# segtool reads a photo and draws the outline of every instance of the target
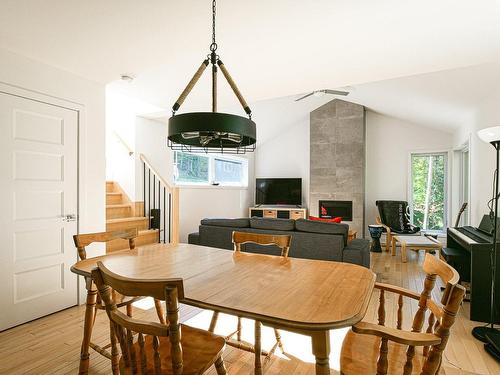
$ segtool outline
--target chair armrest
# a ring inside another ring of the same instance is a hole
[[[355,333],[372,335],[387,339],[404,345],[419,346],[427,346],[439,344],[442,339],[434,334],[428,333],[409,332],[375,324],[364,322],[359,322],[351,328]]]
[[[386,232],[390,234],[391,232],[391,228],[383,223],[381,220],[380,216],[377,216],[376,218],[376,222],[377,224],[382,226],[386,231]]]
[[[375,288],[391,292],[405,296],[419,301],[421,295],[411,290],[403,288],[398,286],[382,283],[376,282],[375,284]]]

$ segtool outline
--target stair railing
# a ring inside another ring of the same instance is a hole
[[[143,210],[144,216],[148,218],[149,229],[158,229],[158,242],[177,244],[179,241],[179,188],[171,186],[168,182],[164,180],[147,159],[144,154],[140,154],[140,159],[143,166]]]

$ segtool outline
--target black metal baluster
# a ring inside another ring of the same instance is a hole
[[[171,194],[169,191],[169,211],[168,218],[169,236],[169,244],[171,241],[171,225],[172,207],[172,203]]]
[[[162,242],[161,241],[161,216],[160,212],[161,208],[160,187],[160,179],[158,179],[158,213],[160,214],[158,218],[158,239],[158,243]]]
[[[150,193],[151,189],[150,184],[151,186],[151,171],[148,166],[148,229],[151,229],[151,219],[150,215],[151,211],[151,195]]]
[[[163,190],[163,242],[165,245],[166,241],[166,188],[164,185]]]
[[[143,163],[143,216],[146,217],[146,179],[146,166],[144,161]]]

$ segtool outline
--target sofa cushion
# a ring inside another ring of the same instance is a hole
[[[217,218],[206,218],[201,220],[201,224],[203,225],[212,226],[227,227],[238,228],[246,228],[250,227],[249,219],[247,218],[237,218],[233,219]]]
[[[191,244],[199,245],[200,243],[200,237],[199,232],[196,232],[188,234],[188,243]]]
[[[347,224],[337,223],[333,223],[317,221],[313,221],[305,219],[299,219],[295,221],[295,227],[297,231],[313,233],[340,235],[344,236],[344,243],[347,244],[347,240],[349,227]]]
[[[293,231],[295,228],[295,220],[291,219],[259,218],[254,217],[250,219],[250,227],[256,229],[272,230],[287,231]]]

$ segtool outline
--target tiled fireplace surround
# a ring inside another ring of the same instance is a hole
[[[338,99],[334,99],[310,113],[310,168],[309,209],[312,215],[319,216],[318,208],[320,200],[353,201],[352,222],[347,222],[351,229],[357,230],[359,235],[362,235],[364,226],[365,157],[365,110],[363,106]]]

